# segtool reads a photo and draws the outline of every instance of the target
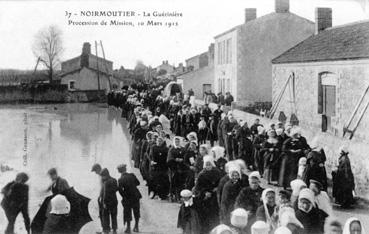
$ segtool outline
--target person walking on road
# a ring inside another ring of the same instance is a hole
[[[117,228],[117,203],[118,205],[116,193],[118,191],[118,187],[116,179],[112,178],[109,173],[108,169],[104,168],[101,172],[102,185],[101,194],[102,211],[101,211],[103,218],[103,230],[104,234],[108,234],[111,230],[110,225],[110,219],[111,221],[113,232],[113,234],[116,234]]]
[[[14,234],[14,225],[17,217],[19,213],[22,213],[27,233],[30,233],[30,220],[28,212],[29,191],[29,187],[26,183],[30,177],[25,173],[18,173],[15,180],[9,183],[3,188],[1,192],[3,195],[3,200],[1,201],[1,205],[4,210],[6,216],[8,220],[8,224],[4,234]]]
[[[124,224],[127,224],[127,229],[126,227],[125,233],[131,233],[131,232],[132,210],[134,215],[135,221],[135,225],[133,229],[134,232],[139,232],[140,207],[140,200],[142,196],[137,187],[140,183],[136,177],[133,173],[127,173],[126,164],[122,164],[117,167],[118,172],[121,173],[121,177],[118,180],[118,190],[122,198],[122,203],[124,211],[123,210],[124,216]]]

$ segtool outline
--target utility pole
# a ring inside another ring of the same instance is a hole
[[[100,74],[99,67],[99,63],[98,54],[97,45],[97,41],[95,41],[95,50],[96,58],[97,66],[97,70],[98,86],[98,91],[100,91],[100,76],[99,72]]]
[[[112,88],[111,81],[110,79],[112,75],[108,73],[110,72],[109,71],[108,69],[106,60],[105,55],[104,49],[101,39],[100,41],[100,45],[101,47],[104,60],[105,69],[107,74],[108,74],[108,79],[110,91]]]

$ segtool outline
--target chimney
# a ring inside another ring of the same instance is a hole
[[[322,31],[328,28],[332,27],[332,9],[330,8],[316,8],[315,11],[315,34],[317,34]]]
[[[82,54],[91,54],[91,44],[87,42],[86,41],[83,45]]]
[[[87,42],[86,41],[83,45],[82,53],[80,61],[80,66],[83,67],[89,67],[89,56],[91,53],[91,44]]]
[[[245,23],[246,23],[257,18],[257,12],[256,8],[246,8],[245,11]]]
[[[289,11],[289,0],[275,0],[275,12],[278,13],[288,13]]]

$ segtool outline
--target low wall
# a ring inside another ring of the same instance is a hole
[[[8,86],[0,86],[0,103],[63,103],[67,99],[65,99],[68,94],[68,90],[66,85],[42,84],[32,85]]]
[[[350,152],[349,156],[351,161],[351,165],[355,180],[356,187],[355,191],[359,197],[369,200],[369,143],[362,140],[358,140],[354,138],[351,140],[329,134],[330,133],[317,132],[313,130],[301,128],[303,136],[307,138],[308,144],[316,137],[324,149],[327,157],[326,167],[328,178],[331,178],[331,171],[337,168],[339,154],[338,150],[342,145],[346,145]],[[238,110],[234,109],[232,112],[237,120],[241,119],[247,121],[251,125],[256,118],[259,118],[261,123],[265,126],[267,126],[278,121],[279,120],[266,118]],[[213,109],[217,108],[216,104],[211,103],[209,106]],[[196,100],[197,105],[202,105],[204,101]]]
[[[52,84],[38,84],[36,85],[4,86],[0,86],[0,103],[57,103],[80,102],[104,102],[106,99],[105,90],[72,91],[68,91],[68,85]]]

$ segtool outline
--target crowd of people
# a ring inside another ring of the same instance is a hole
[[[328,184],[325,166],[326,156],[318,138],[309,143],[302,135],[298,127],[279,122],[265,127],[257,118],[250,127],[246,121],[236,118],[228,106],[224,106],[220,103],[215,110],[210,109],[208,103],[200,107],[195,105],[193,93],[186,94],[174,93],[166,94],[162,87],[151,87],[147,85],[136,85],[108,93],[108,105],[121,111],[122,117],[127,119],[129,132],[132,136],[131,157],[134,167],[138,168],[146,184],[151,199],[158,199],[181,203],[177,226],[186,234],[236,234],[240,233],[253,234],[365,234],[364,226],[358,218],[350,218],[343,226],[334,216],[330,199],[327,192]],[[59,176],[55,168],[51,168],[48,173],[52,182],[50,189],[52,195],[44,207],[46,214],[36,215],[31,224],[28,212],[28,174],[20,173],[2,189],[3,198],[1,204],[9,221],[5,234],[14,234],[14,222],[20,212],[23,216],[27,233],[78,233],[77,221],[88,221],[88,218],[81,220],[82,211],[76,215],[76,206],[84,206],[74,201],[78,196],[72,193],[67,181]],[[101,185],[97,200],[101,227],[104,234],[117,232],[117,192],[121,195],[124,214],[125,233],[131,233],[131,220],[136,220],[132,231],[139,232],[140,206],[141,192],[136,188],[140,183],[133,173],[128,173],[125,164],[116,167],[121,176],[118,180],[110,176],[109,170],[96,163],[91,170],[98,175]],[[355,185],[347,148],[342,146],[339,150],[338,168],[332,172],[333,184],[333,196],[336,203],[346,208],[354,204],[353,192]]]
[[[185,233],[302,233],[365,233],[359,220],[353,218],[343,229],[340,222],[333,218],[332,206],[327,191],[328,184],[325,166],[326,156],[319,140],[315,139],[309,144],[301,134],[300,128],[281,122],[264,127],[257,118],[250,127],[245,120],[237,120],[230,109],[219,104],[217,109],[211,110],[206,102],[204,106],[196,106],[191,92],[185,95],[178,93],[166,96],[161,87],[144,87],[143,86],[110,93],[108,104],[122,110],[122,117],[127,118],[129,131],[132,136],[131,158],[146,182],[150,197],[182,203],[178,217],[178,226]],[[333,194],[336,203],[349,208],[354,202],[352,192],[355,186],[347,148],[342,146],[339,151],[339,166],[333,173]],[[357,226],[361,227],[359,232],[354,231]]]

